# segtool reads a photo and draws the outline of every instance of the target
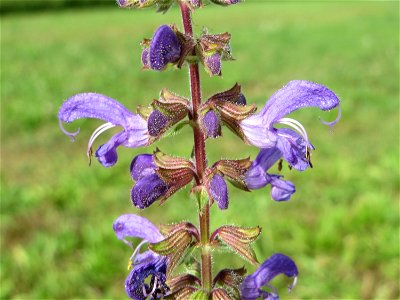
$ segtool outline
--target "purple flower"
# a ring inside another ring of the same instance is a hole
[[[293,285],[289,286],[289,291],[296,285],[298,272],[297,267],[291,258],[282,254],[278,253],[268,258],[254,273],[245,278],[241,286],[241,300],[255,300],[260,297],[267,300],[278,300],[279,297],[276,289],[269,285],[269,282],[279,274],[284,274],[289,277],[294,277]],[[268,292],[261,289],[263,287],[268,287],[272,292]]]
[[[220,121],[217,115],[213,110],[209,110],[204,116],[202,119],[202,126],[204,133],[207,137],[214,138],[215,138],[221,135],[221,128]]]
[[[66,100],[62,105],[58,114],[62,131],[73,139],[80,132],[71,133],[66,131],[62,126],[61,122],[65,122],[69,123],[77,119],[84,118],[95,118],[103,120],[107,122],[96,129],[90,138],[88,144],[87,153],[90,158],[92,145],[98,136],[105,131],[114,127],[119,126],[123,127],[123,131],[116,134],[105,144],[101,145],[96,152],[96,156],[101,164],[106,167],[112,166],[116,163],[118,158],[116,148],[121,145],[126,147],[133,148],[147,145],[149,138],[147,122],[140,116],[129,111],[121,104],[113,99],[103,95],[95,93],[82,93],[73,96]]]
[[[163,114],[158,110],[154,110],[149,116],[148,121],[148,126],[149,134],[152,136],[157,137],[167,125],[168,123],[168,117]]]
[[[133,205],[140,209],[148,207],[167,192],[169,186],[155,173],[156,166],[153,159],[153,155],[147,154],[140,154],[135,157],[132,161],[130,168],[131,176],[136,183],[131,191],[131,198]]]
[[[296,120],[284,117],[288,114],[300,108],[314,106],[324,110],[330,110],[339,106],[339,114],[336,120],[330,123],[322,121],[324,124],[332,126],[338,122],[341,114],[338,97],[330,90],[324,86],[311,82],[300,80],[289,81],[288,84],[271,96],[269,100],[261,111],[241,121],[240,126],[248,142],[260,148],[267,148],[276,147],[281,151],[284,158],[291,166],[301,171],[310,166],[310,154],[313,147],[308,138],[307,132],[301,123]],[[292,129],[282,128],[274,128],[276,124],[287,125]]]
[[[225,181],[221,175],[217,174],[215,174],[210,181],[209,186],[209,191],[213,200],[215,201],[220,209],[227,209],[228,207],[229,202],[228,195],[228,190],[227,185]]]
[[[123,241],[133,248],[133,244],[125,238],[141,238],[142,240],[135,249],[130,259],[130,265],[133,267],[125,282],[125,289],[128,296],[132,299],[139,300],[143,300],[148,298],[155,299],[161,298],[169,292],[169,288],[166,284],[166,278],[167,262],[166,257],[161,256],[150,250],[140,253],[140,248],[146,243],[156,243],[164,239],[164,238],[155,225],[145,218],[132,214],[125,214],[117,218],[112,225],[117,238]]]
[[[265,172],[282,157],[282,152],[276,147],[271,147],[273,148],[261,149],[259,153],[249,169],[246,174],[246,184],[249,189],[260,189],[270,183],[272,187],[271,192],[272,198],[276,201],[284,201],[289,200],[291,196],[295,191],[295,187],[293,183],[289,181],[282,180],[280,175],[270,174]]]
[[[157,71],[161,71],[165,69],[168,63],[172,63],[177,62],[180,57],[181,51],[181,45],[177,36],[170,26],[166,25],[163,25],[158,28],[154,34],[149,47],[144,49],[142,55],[142,62],[145,68],[150,68]]]

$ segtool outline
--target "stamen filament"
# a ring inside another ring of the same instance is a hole
[[[146,243],[148,243],[148,241],[146,240],[144,240],[140,242],[134,251],[129,260],[133,262],[136,256],[139,252],[142,245]]]
[[[70,132],[66,130],[63,126],[62,122],[59,118],[59,125],[62,132],[70,137],[72,141],[75,141],[75,136],[79,134],[80,130],[80,128],[75,132]]]
[[[290,286],[289,284],[288,291],[288,292],[292,292],[291,291],[297,284],[298,277],[296,275],[293,280],[293,282]]]
[[[294,119],[288,118],[283,118],[279,120],[278,123],[289,126],[295,129],[303,138],[307,143],[308,145],[308,136],[306,131],[304,127],[301,123]]]
[[[151,296],[155,291],[157,287],[157,283],[158,277],[157,276],[153,277],[155,278],[154,281],[153,287],[150,293]]]
[[[339,104],[338,109],[338,114],[335,120],[331,122],[324,121],[320,116],[319,118],[320,122],[325,125],[327,125],[331,127],[335,125],[340,119],[342,114],[341,106]]]
[[[108,122],[104,124],[95,129],[95,130],[92,134],[89,140],[87,150],[87,155],[89,158],[90,160],[91,153],[91,149],[93,144],[97,137],[105,131],[116,126],[116,125],[113,124],[109,122]]]

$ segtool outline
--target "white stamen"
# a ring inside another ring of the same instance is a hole
[[[80,128],[75,132],[70,132],[66,130],[63,126],[62,122],[59,118],[59,125],[62,132],[70,137],[72,141],[75,141],[75,136],[79,134],[80,130]]]
[[[148,242],[147,240],[144,240],[140,242],[134,251],[129,260],[133,262],[131,263],[133,263],[136,256],[139,252],[142,245]]]
[[[143,295],[146,299],[147,297],[147,296],[151,295],[147,293],[146,290],[145,286],[143,284],[142,289]]]
[[[325,125],[327,125],[331,127],[335,125],[340,119],[342,114],[341,106],[339,104],[338,109],[338,115],[334,121],[330,122],[324,121],[320,116],[319,118],[320,122]]]
[[[150,293],[151,296],[155,291],[157,287],[157,280],[158,280],[157,276],[153,277],[156,278],[154,280],[154,284],[151,292]]]
[[[292,292],[290,291],[296,286],[298,277],[296,275],[293,280],[293,283],[292,284],[288,286],[288,292]]]
[[[94,142],[99,135],[105,131],[111,128],[115,127],[115,125],[109,122],[102,125],[95,129],[90,138],[88,143],[87,152],[88,157],[90,158],[91,150],[91,148]]]
[[[307,133],[304,127],[301,123],[294,119],[288,118],[283,118],[279,120],[278,123],[289,126],[296,130],[303,138],[306,142],[308,144],[309,142]]]

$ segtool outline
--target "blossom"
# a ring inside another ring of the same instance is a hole
[[[60,124],[62,131],[73,139],[80,131],[72,133],[65,130],[62,125],[62,122],[69,123],[77,119],[86,118],[94,118],[106,121],[106,123],[97,128],[91,136],[88,143],[87,153],[90,158],[92,151],[92,146],[94,142],[100,134],[107,130],[117,126],[122,126],[123,130],[111,137],[109,141],[98,148],[95,154],[101,164],[106,167],[112,166],[116,163],[118,158],[116,148],[121,145],[126,147],[133,148],[147,145],[149,140],[148,127],[147,121],[140,116],[129,111],[121,104],[115,100],[104,95],[95,93],[81,93],[68,98],[62,105],[58,113]]]
[[[212,138],[216,138],[221,135],[221,128],[220,121],[217,115],[213,110],[209,110],[203,117],[201,121],[201,123],[203,130],[204,134],[208,137]]]
[[[215,174],[210,181],[209,186],[209,191],[213,200],[217,202],[218,207],[222,210],[227,209],[229,204],[228,191],[227,185],[225,181],[221,175],[217,174]]]
[[[241,286],[241,300],[255,300],[260,297],[267,300],[278,300],[279,298],[278,294],[275,288],[269,285],[269,282],[279,274],[284,274],[288,277],[294,277],[293,284],[289,286],[289,291],[296,285],[298,272],[297,267],[292,259],[285,255],[278,253],[271,255],[264,263],[262,263],[256,271],[245,278]],[[268,287],[272,292],[268,292],[261,289],[263,287]]]
[[[302,171],[310,166],[310,154],[313,147],[308,138],[307,132],[301,123],[295,120],[284,116],[300,108],[315,106],[325,111],[339,106],[339,114],[336,120],[330,123],[322,121],[324,124],[332,126],[338,122],[341,114],[338,97],[330,90],[326,87],[315,83],[302,80],[294,80],[273,94],[262,110],[258,113],[250,116],[239,123],[244,135],[248,142],[260,148],[267,148],[276,147],[281,151],[284,158],[293,168]],[[278,124],[289,126],[291,128],[274,128]]]
[[[289,181],[282,180],[280,175],[270,174],[265,172],[282,157],[282,152],[276,147],[271,147],[273,148],[261,149],[256,158],[247,172],[245,176],[246,184],[249,189],[259,189],[269,184],[272,186],[271,191],[271,195],[274,200],[279,201],[284,201],[289,200],[291,196],[295,191],[295,187],[293,183]]]
[[[157,29],[152,38],[149,47],[144,49],[141,56],[142,62],[145,68],[149,68],[157,71],[161,71],[165,69],[168,63],[173,63],[178,61],[180,57],[181,53],[181,45],[177,36],[170,26],[166,25],[162,25]]]
[[[168,189],[168,185],[157,175],[155,171],[157,167],[156,166],[153,159],[153,155],[147,154],[140,154],[135,157],[132,161],[130,168],[131,175],[132,179],[136,181],[136,183],[131,191],[131,198],[133,205],[138,208],[143,209],[149,206],[158,199],[166,193]]]
[[[155,225],[145,218],[134,214],[125,214],[117,218],[113,224],[113,229],[118,239],[122,240],[133,248],[131,242],[127,241],[126,238],[141,238],[142,240],[138,245],[131,256],[130,261],[133,266],[125,282],[125,289],[128,296],[132,299],[139,300],[143,300],[150,296],[153,299],[161,298],[167,294],[169,289],[166,283],[166,279],[167,261],[166,257],[161,256],[150,250],[140,253],[140,248],[146,243],[156,243],[164,239],[162,235]],[[151,280],[146,284],[148,277]]]

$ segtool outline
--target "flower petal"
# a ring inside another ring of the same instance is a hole
[[[243,282],[241,286],[241,294],[242,300],[255,300],[262,295],[264,299],[267,296],[272,297],[266,299],[276,299],[277,295],[273,293],[267,293],[260,289],[264,286],[270,287],[269,282],[275,277],[280,274],[284,274],[289,277],[298,276],[298,271],[297,267],[292,259],[285,255],[278,253],[268,258],[254,273],[246,277]]]
[[[130,170],[131,176],[133,180],[137,181],[144,177],[155,173],[156,165],[154,164],[153,155],[149,154],[140,154],[135,157],[132,161],[130,166]]]
[[[160,71],[164,69],[168,63],[177,61],[179,59],[181,51],[181,46],[177,37],[173,30],[167,25],[161,25],[156,31],[151,41],[149,52],[149,56],[150,66],[152,69]]]
[[[158,110],[154,110],[150,115],[147,122],[148,130],[150,135],[153,136],[158,136],[160,133],[166,126],[168,122],[168,117],[163,114]]]
[[[98,149],[95,154],[98,159],[99,162],[105,167],[110,167],[114,165],[117,161],[118,159],[116,148],[125,142],[127,138],[127,135],[125,131],[124,131],[115,135],[105,144],[101,145]]]
[[[248,188],[253,190],[255,189],[259,189],[264,187],[269,183],[269,179],[267,176],[265,171],[261,166],[257,165],[252,165],[246,173],[245,176],[245,181]]]
[[[292,182],[280,179],[280,176],[275,175],[271,175],[271,186],[272,184],[271,195],[274,201],[285,201],[289,200],[291,196],[296,190],[294,185]]]
[[[211,180],[209,184],[209,190],[212,197],[214,201],[216,201],[218,206],[221,210],[223,209],[227,209],[228,207],[229,202],[228,195],[228,190],[227,185],[223,177],[218,174],[215,174]]]
[[[134,115],[121,104],[117,101],[104,95],[95,93],[81,93],[71,97],[64,102],[59,110],[58,117],[61,121],[68,123],[81,118],[95,118],[107,121],[115,125],[119,125],[125,127],[130,120]]]
[[[210,56],[206,56],[204,59],[204,63],[207,70],[211,77],[212,76],[216,76],[216,75],[220,76],[221,74],[221,57],[219,53],[215,53]]]
[[[131,199],[134,206],[141,209],[148,207],[159,198],[167,192],[168,187],[164,181],[160,179],[160,177],[156,174],[152,174],[147,176],[146,176],[137,181],[131,192]]]
[[[275,122],[294,111],[304,107],[317,107],[323,110],[330,110],[338,106],[340,102],[339,99],[333,91],[322,85],[304,80],[292,80],[285,86],[272,95],[261,112],[259,114],[264,115],[264,124],[269,127]]]
[[[118,239],[122,240],[128,237],[142,238],[152,243],[160,242],[164,238],[156,226],[147,219],[143,217],[133,214],[125,214],[120,216],[115,220],[113,224],[113,228]]]
[[[253,163],[253,165],[257,165],[261,167],[264,171],[266,171],[274,165],[282,156],[282,154],[280,150],[276,147],[271,147],[273,148],[261,149],[260,149],[259,153]]]
[[[297,170],[303,171],[309,167],[310,163],[307,152],[307,146],[310,150],[314,147],[305,141],[302,137],[292,130],[283,128],[277,130],[278,139],[276,147],[281,151],[284,158],[289,164],[291,166]]]

